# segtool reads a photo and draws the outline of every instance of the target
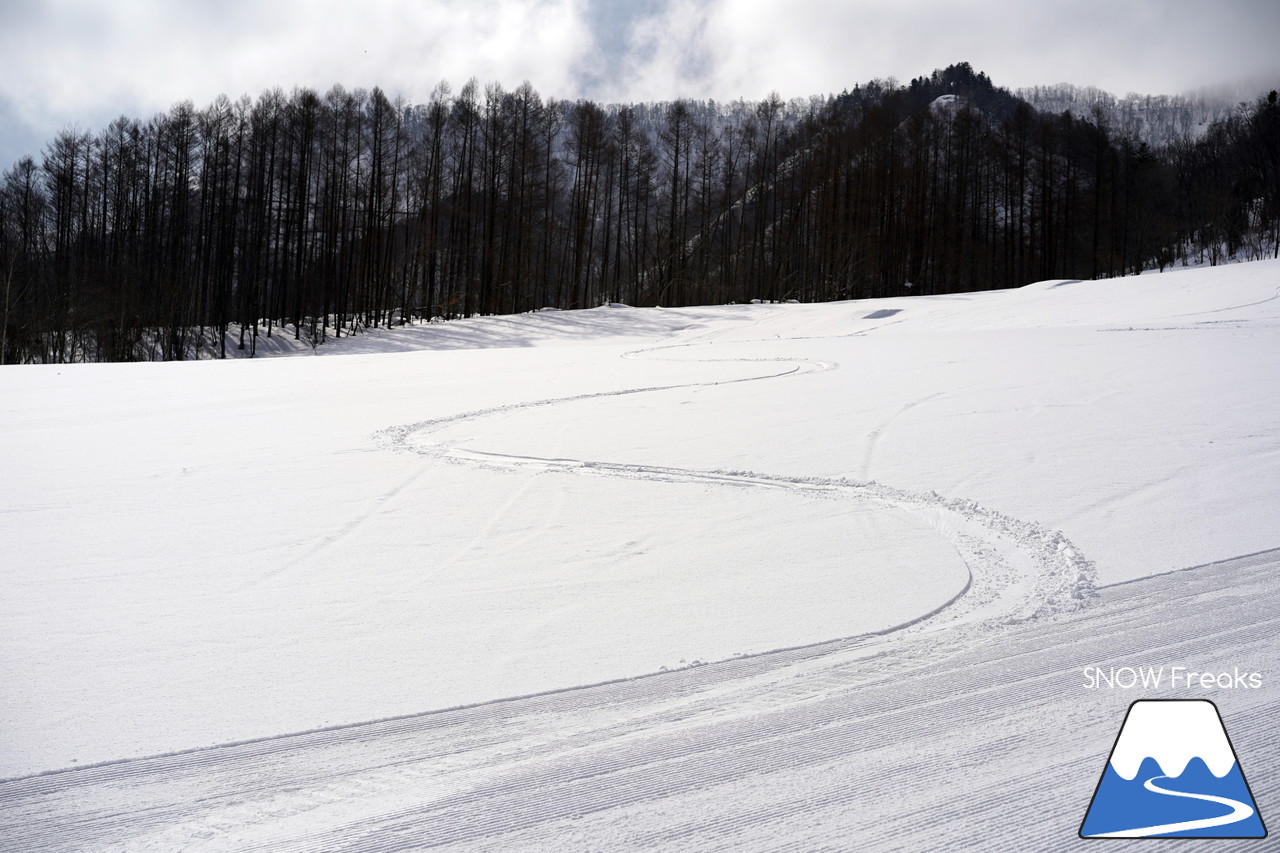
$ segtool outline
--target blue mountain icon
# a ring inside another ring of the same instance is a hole
[[[1214,838],[1263,838],[1267,833],[1215,705],[1207,700],[1138,700],[1131,705],[1079,832],[1082,838],[1189,837]]]

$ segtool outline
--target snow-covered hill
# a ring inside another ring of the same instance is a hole
[[[421,780],[465,767],[446,787],[455,794],[503,772],[502,754],[536,754],[560,768],[609,763],[587,745],[661,742],[673,762],[696,748],[679,734],[707,719],[745,731],[769,718],[794,734],[870,719],[828,698],[874,683],[900,723],[897,762],[925,747],[929,713],[902,697],[1018,670],[1030,648],[1053,678],[1055,715],[1088,706],[1106,741],[1070,740],[1091,785],[1115,730],[1111,703],[1081,689],[1074,671],[1131,647],[1121,624],[1167,609],[1174,585],[1138,579],[1275,548],[1280,507],[1280,262],[1259,263],[1097,282],[1047,282],[1012,291],[863,302],[549,312],[385,331],[290,358],[248,361],[12,367],[0,370],[0,468],[6,475],[0,510],[1,775],[0,798],[35,847],[68,842],[34,830],[24,797],[75,783],[140,786],[145,767],[168,767],[204,787],[199,767],[234,753],[190,750],[311,730],[325,750],[374,748],[342,726],[537,693],[544,699],[478,706],[477,754],[423,760],[413,778],[384,778],[388,809],[448,794]],[[1264,644],[1225,639],[1233,628],[1259,630],[1263,612],[1210,607],[1194,655],[1266,656]],[[237,847],[244,839],[175,812],[110,843],[146,837]],[[281,843],[319,818],[314,808],[360,809],[344,788],[256,827]],[[747,784],[737,772],[683,788],[688,814],[712,815]],[[937,762],[961,761],[967,731],[1000,712],[965,703],[951,708]],[[682,672],[645,680],[638,706],[617,719],[608,690],[557,692],[667,670]],[[498,719],[565,696],[575,709],[566,719],[536,713],[507,734]],[[633,805],[660,766],[612,778]],[[37,777],[32,774],[164,753],[175,758]],[[807,779],[799,740],[769,759]],[[599,846],[603,836],[563,829],[556,847]],[[1077,659],[1059,634],[1093,637],[1089,659]],[[1244,594],[1223,574],[1203,601]],[[761,815],[789,798],[752,788]],[[757,838],[749,821],[741,818],[740,846],[767,849]],[[665,837],[661,817],[642,817],[653,846]],[[84,817],[74,797],[56,806],[67,821]],[[1179,642],[1152,628],[1151,655]],[[497,802],[476,800],[466,813],[476,820]],[[430,714],[404,726],[453,725]],[[105,799],[112,815],[143,808]]]

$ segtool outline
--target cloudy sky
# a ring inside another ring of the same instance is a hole
[[[613,101],[669,100],[676,97],[756,99],[775,89],[785,98],[836,92],[873,78],[909,78],[964,60],[1008,88],[1065,81],[1117,92],[1172,93],[1269,74],[1280,85],[1280,4],[1272,0],[946,0],[334,0],[0,0],[0,170],[25,154],[36,155],[57,130],[72,125],[95,132],[120,113],[145,118],[185,98],[202,107],[220,93],[256,95],[269,86],[381,86],[390,93],[423,101],[438,81],[450,80],[455,89],[471,77],[512,87],[527,79],[545,96]]]

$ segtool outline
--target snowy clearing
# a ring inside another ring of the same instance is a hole
[[[1260,670],[1265,687],[1221,702],[1251,781],[1264,819],[1276,797],[1275,727],[1264,712],[1275,674],[1273,555],[1164,574],[1280,547],[1280,262],[1263,262],[1106,281],[1040,283],[1012,291],[862,302],[548,312],[377,332],[286,358],[250,361],[8,368],[0,371],[1,497],[0,732],[0,835],[28,849],[143,847],[398,849],[426,846],[821,849],[920,843],[954,845],[974,817],[1013,843],[1007,798],[1038,798],[1032,846],[1056,846],[1058,825],[1078,824],[1130,692],[1083,690],[1080,668],[1143,654]],[[967,782],[969,791],[920,783],[924,773]],[[200,807],[187,806],[182,786],[210,792]],[[1061,774],[1062,787],[1034,786],[1037,774]]]

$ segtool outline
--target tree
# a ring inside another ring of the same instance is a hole
[[[227,356],[227,339],[252,356],[258,335],[286,330],[313,343],[393,322],[598,304],[602,300],[671,305],[762,298],[825,299],[891,295],[1014,286],[1045,277],[1102,277],[1194,259],[1280,256],[1280,107],[1275,93],[1219,114],[1192,101],[1119,99],[1077,86],[1035,90],[1036,110],[963,62],[902,85],[875,80],[834,97],[784,103],[778,95],[726,105],[689,101],[608,106],[544,99],[526,82],[513,91],[471,80],[455,95],[444,83],[419,107],[377,90],[268,90],[255,99],[220,97],[201,110],[187,100],[146,121],[121,116],[98,134],[72,128],[55,135],[39,159],[24,158],[0,178],[0,362]],[[1187,127],[1215,118],[1195,140]]]

